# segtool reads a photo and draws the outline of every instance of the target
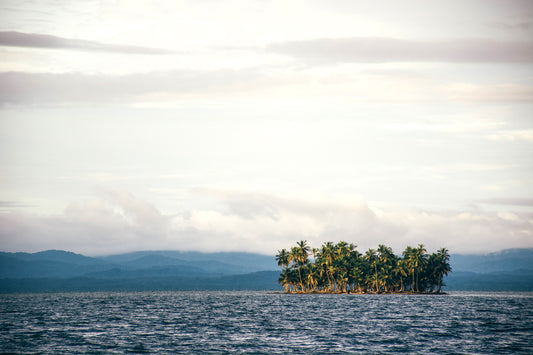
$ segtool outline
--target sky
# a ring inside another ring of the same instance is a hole
[[[124,1],[3,0],[0,4],[0,250],[33,252],[58,248],[88,255],[105,255],[140,250],[246,251],[271,255],[304,239],[317,248],[324,242],[344,240],[355,244],[361,252],[385,243],[399,253],[408,245],[424,244],[430,252],[445,246],[452,253],[488,253],[508,248],[533,248],[533,2],[516,0],[382,1],[329,0],[325,1],[226,0]]]

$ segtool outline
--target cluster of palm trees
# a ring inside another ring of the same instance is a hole
[[[443,285],[443,277],[451,272],[449,261],[450,256],[447,249],[443,248],[432,254],[428,254],[422,243],[415,248],[408,246],[401,257],[395,255],[390,247],[379,245],[377,250],[369,249],[364,255],[358,252],[355,245],[342,241],[336,244],[329,242],[324,243],[319,249],[311,248],[306,241],[302,240],[289,250],[281,249],[276,256],[277,263],[282,269],[278,282],[284,287],[287,293],[401,293],[405,292],[418,293],[440,293]]]

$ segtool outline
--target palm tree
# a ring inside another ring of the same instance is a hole
[[[309,253],[311,250],[310,246],[308,245],[306,240],[302,240],[298,242],[297,241],[298,254],[299,258],[299,262],[303,264],[308,262]]]
[[[392,273],[395,267],[397,262],[396,257],[393,252],[391,248],[383,245],[379,245],[377,250],[380,270],[380,282],[384,287],[384,291],[388,293],[389,288],[393,286],[393,277]]]
[[[289,268],[284,268],[278,279],[278,283],[279,283],[285,288],[285,292],[287,293],[291,293],[294,289],[294,284],[296,281],[294,270],[292,270]]]
[[[343,257],[347,256],[350,252],[348,245],[349,244],[344,241],[341,241],[335,245],[335,251],[338,257],[342,258]]]
[[[316,291],[318,285],[319,279],[319,274],[317,268],[315,264],[309,264],[307,267],[306,280],[306,284],[308,288],[308,290],[310,289]]]
[[[301,273],[298,261],[298,251],[297,247],[291,247],[291,249],[289,253],[289,259],[291,266],[293,269],[298,271],[298,277],[300,282],[299,283],[303,292],[303,282],[301,277]]]
[[[354,285],[354,289],[356,285],[358,290],[360,292],[364,291],[361,289],[365,282],[367,271],[367,265],[364,261],[364,259],[360,258],[355,262],[353,267],[350,271],[350,277]]]
[[[411,273],[413,278],[412,291],[420,292],[419,287],[419,282],[420,274],[423,273],[424,269],[426,265],[426,260],[427,258],[425,254],[426,250],[422,244],[418,244],[420,245],[416,248],[407,247],[411,250],[408,255],[408,261],[409,269]]]
[[[333,272],[334,268],[332,266],[333,262],[335,259],[335,250],[334,246],[332,242],[328,242],[323,244],[319,255],[319,259],[323,265],[325,270],[328,281],[328,289],[330,290],[334,288],[333,279],[334,281]]]
[[[292,248],[291,247],[290,259],[294,262],[296,266],[298,271],[301,289],[305,292],[305,287],[304,285],[301,271],[302,267],[308,263],[308,260],[310,248],[305,240],[300,240],[302,241],[297,242],[297,246]]]
[[[369,275],[369,281],[372,281],[374,284],[374,290],[377,294],[379,292],[378,279],[378,268],[379,260],[374,249],[370,249],[365,253],[365,257],[369,264],[370,268],[374,271],[374,275],[372,276]]]
[[[451,267],[449,263],[450,256],[446,248],[442,248],[437,251],[437,260],[436,267],[434,271],[437,277],[437,286],[436,293],[441,293],[442,280],[444,275],[446,276],[452,271]]]
[[[334,279],[339,287],[340,292],[347,292],[347,286],[349,281],[350,257],[352,250],[353,245],[347,243],[341,240],[335,247],[335,259],[333,264],[334,266],[335,275]]]
[[[416,269],[414,265],[414,248],[407,246],[403,253],[403,258],[404,262],[410,276],[411,275],[412,276],[411,291],[412,292],[416,291],[415,290],[415,275]]]
[[[337,282],[339,286],[340,292],[345,293],[347,293],[347,287],[349,279],[349,275],[347,270],[343,270],[337,273]]]
[[[279,250],[277,255],[276,256],[277,265],[281,268],[288,268],[288,267],[290,263],[289,257],[290,259],[290,254],[286,249],[283,249]]]
[[[398,280],[399,278],[400,286],[399,292],[403,292],[404,290],[404,285],[403,283],[404,277],[407,277],[407,269],[406,264],[407,264],[406,260],[402,259],[399,259],[393,271],[393,272]]]
[[[313,256],[313,262],[316,262],[317,258],[317,254],[319,253],[319,249],[317,248],[313,248],[312,247],[311,252]]]

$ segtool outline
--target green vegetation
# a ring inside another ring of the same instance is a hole
[[[342,241],[336,244],[329,242],[324,243],[320,249],[311,248],[306,241],[299,241],[289,251],[285,249],[280,250],[276,256],[277,264],[283,269],[277,282],[284,286],[286,293],[440,293],[443,285],[443,277],[452,271],[449,262],[450,256],[447,249],[443,248],[432,254],[427,254],[426,250],[422,244],[415,248],[408,246],[404,251],[402,257],[396,256],[390,247],[379,245],[377,250],[370,249],[363,255],[356,250],[356,246]]]

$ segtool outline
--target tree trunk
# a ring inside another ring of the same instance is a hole
[[[375,267],[375,292],[378,293],[379,293],[378,290],[378,280],[377,265]]]
[[[301,279],[301,274],[300,267],[298,267],[298,268],[300,283],[301,288],[302,292],[305,292],[305,288],[303,284],[302,277]]]
[[[441,292],[441,288],[442,278],[443,277],[439,278],[437,286],[437,291],[436,289],[435,293],[439,293]]]

